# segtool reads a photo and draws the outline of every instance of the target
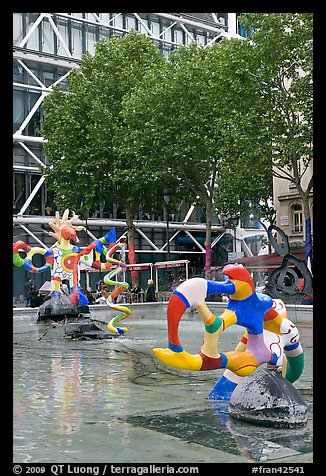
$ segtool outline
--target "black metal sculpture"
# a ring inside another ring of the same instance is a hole
[[[267,231],[270,244],[271,244],[277,253],[283,257],[282,263],[280,267],[273,270],[269,277],[268,281],[265,286],[267,292],[271,297],[281,299],[286,303],[292,303],[301,302],[304,296],[312,294],[312,276],[305,263],[295,256],[290,253],[290,248],[288,238],[285,232],[275,225],[270,225]],[[297,273],[297,269],[300,272],[304,281],[304,285],[301,291],[299,289],[299,283],[300,279]],[[282,240],[282,244],[278,243],[273,235],[273,231],[279,234]],[[296,267],[290,267],[291,262]]]

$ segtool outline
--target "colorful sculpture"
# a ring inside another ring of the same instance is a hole
[[[266,295],[255,292],[254,286],[250,273],[242,265],[232,264],[224,267],[222,274],[226,277],[224,282],[212,281],[201,278],[193,278],[182,283],[173,293],[169,301],[167,311],[168,339],[169,343],[167,349],[159,348],[153,349],[154,354],[164,364],[178,369],[195,370],[210,370],[225,368],[229,371],[222,377],[232,383],[224,389],[221,383],[216,391],[229,391],[237,385],[237,378],[249,375],[265,362],[269,367],[277,368],[286,354],[287,368],[284,375],[291,381],[295,381],[301,374],[303,370],[303,352],[299,339],[299,332],[292,322],[287,319],[287,312],[283,303],[279,300],[274,300]],[[195,306],[205,326],[203,345],[198,354],[191,354],[184,350],[178,336],[178,329],[181,318],[189,306]],[[240,342],[234,351],[218,353],[218,339],[221,333],[228,327],[235,324],[245,327],[246,331]],[[219,317],[212,314],[205,302],[206,297],[216,293],[221,293],[229,296],[227,308]]]
[[[124,319],[130,315],[132,311],[128,308],[115,303],[114,301],[123,291],[129,287],[128,282],[120,282],[118,283],[111,279],[127,267],[125,265],[121,266],[121,264],[104,276],[103,280],[105,284],[116,286],[119,286],[108,296],[107,301],[108,306],[113,309],[123,313],[122,315],[115,317],[109,321],[108,326],[108,330],[114,333],[124,334],[128,329],[128,327],[124,327],[120,328],[115,326],[118,322]],[[125,260],[124,254],[125,254],[126,239],[121,237],[120,244],[115,244],[111,250],[110,250],[113,254],[119,247],[121,248],[120,255],[121,261],[123,265]]]
[[[112,256],[118,249],[125,249],[125,239],[121,239],[120,243],[116,243],[116,233],[114,227],[103,237],[95,240],[86,247],[80,247],[70,242],[72,241],[77,244],[79,240],[76,234],[77,231],[85,230],[84,226],[76,226],[75,223],[79,218],[76,214],[69,220],[69,210],[65,209],[61,220],[58,212],[56,212],[55,219],[55,223],[51,222],[49,224],[53,231],[48,233],[57,240],[54,246],[50,249],[46,249],[38,247],[31,247],[23,241],[18,241],[13,244],[13,264],[32,273],[40,273],[50,269],[51,273],[51,300],[58,296],[64,296],[60,286],[63,280],[68,280],[70,289],[69,299],[74,308],[79,305],[88,306],[88,300],[80,285],[80,276],[79,261],[93,250],[95,251],[95,260],[89,262],[83,261],[89,266],[103,272],[108,271],[113,265],[117,265],[110,276],[116,275],[126,268],[126,264],[119,260],[113,259]],[[114,327],[115,322],[128,316],[127,312],[121,317],[112,319],[107,327],[113,332],[124,333],[127,329],[118,329]],[[41,254],[45,259],[45,265],[39,268],[35,267],[32,262],[32,257],[37,254]],[[128,283],[119,283],[115,280],[108,283],[120,287],[113,292],[115,297],[121,293],[120,286],[128,287]],[[110,307],[117,308],[112,302],[111,294],[108,299]],[[20,250],[27,252],[26,258],[22,258],[19,253]],[[99,260],[102,253],[106,258],[105,264]],[[106,275],[103,281],[107,280]],[[107,249],[105,245],[110,245]]]

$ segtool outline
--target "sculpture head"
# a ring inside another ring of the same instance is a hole
[[[76,243],[80,242],[79,241],[78,237],[77,239],[76,230],[71,226],[63,226],[61,230],[61,235],[64,239],[69,241],[72,240]]]
[[[249,271],[240,264],[234,263],[235,264],[226,265],[221,272],[222,274],[226,276],[235,284],[236,288],[236,293],[232,295],[232,299],[244,299],[248,297],[254,293],[255,289],[253,281]]]
[[[77,226],[73,224],[79,219],[79,215],[73,215],[72,219],[68,219],[69,213],[69,209],[66,209],[63,214],[62,219],[60,219],[59,211],[55,213],[56,223],[50,222],[49,224],[54,231],[48,233],[53,237],[60,243],[62,239],[68,241],[72,240],[76,243],[80,242],[75,231],[85,230],[84,226]]]

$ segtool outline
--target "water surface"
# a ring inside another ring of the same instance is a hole
[[[169,369],[157,363],[152,352],[153,347],[167,347],[166,319],[153,318],[153,308],[149,308],[148,315],[135,312],[134,317],[128,319],[129,332],[124,336],[110,340],[72,340],[64,337],[62,325],[48,329],[46,324],[35,324],[36,315],[15,315],[14,320],[13,354],[14,382],[14,462],[54,463],[175,463],[280,461],[285,457],[287,462],[296,462],[312,452],[312,330],[309,326],[300,328],[306,358],[306,367],[303,375],[296,385],[308,403],[309,411],[309,424],[302,429],[282,430],[268,429],[232,420],[228,415],[226,402],[209,402],[207,395],[223,371],[192,372]],[[199,352],[203,336],[203,325],[195,314],[180,324],[180,341],[189,352]],[[243,332],[242,328],[233,326],[222,334],[219,347],[221,351],[232,350]],[[107,318],[112,318],[108,311]]]

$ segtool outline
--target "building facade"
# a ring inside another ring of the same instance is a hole
[[[302,201],[300,197],[296,186],[288,180],[275,177],[273,179],[273,199],[276,212],[276,225],[284,231],[288,237],[290,247],[292,252],[304,252],[304,246],[306,239],[305,219]],[[302,187],[305,191],[313,173],[313,165],[312,162],[302,176]],[[312,239],[313,237],[313,191],[311,191],[309,198],[309,208],[311,221]],[[301,164],[303,171],[304,169],[303,163]]]
[[[13,201],[14,241],[22,240],[33,246],[51,247],[54,240],[48,236],[49,220],[53,220],[55,205],[52,193],[47,189],[45,179],[38,166],[46,168],[48,164],[43,149],[44,140],[40,132],[40,121],[43,117],[42,102],[56,84],[66,89],[72,69],[79,68],[83,53],[87,52],[93,53],[96,42],[102,39],[110,39],[112,35],[121,36],[134,28],[149,36],[165,55],[181,45],[187,46],[194,40],[205,48],[223,38],[240,37],[236,13],[13,13]],[[169,216],[169,247],[167,243],[167,222],[166,209],[162,205],[162,216],[143,217],[140,213],[136,220],[136,250],[138,262],[153,262],[165,260],[168,247],[171,259],[189,259],[194,270],[203,267],[205,224],[202,210],[182,204],[178,216]],[[110,227],[116,226],[118,236],[125,232],[125,218],[114,203],[109,208],[102,204],[94,216],[88,217],[87,233],[81,237],[81,243],[104,235]],[[222,246],[225,239],[225,259],[228,251],[232,251],[232,240],[226,238],[225,228],[215,216],[213,222],[213,248],[218,243]],[[14,269],[14,297],[22,295],[26,276],[24,272]],[[37,288],[50,276],[34,276]],[[241,232],[237,245],[240,251]],[[149,277],[144,273],[144,281]]]

